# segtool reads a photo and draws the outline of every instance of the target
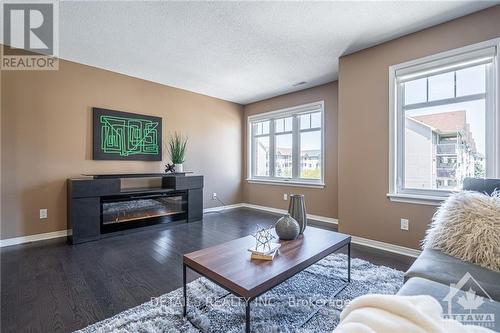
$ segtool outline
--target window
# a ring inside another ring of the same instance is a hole
[[[323,174],[324,170],[323,163],[324,150],[323,139],[323,102],[317,102],[249,117],[248,121],[249,135],[249,180],[304,185],[323,186]]]
[[[499,135],[498,88],[496,83],[499,77],[497,62],[497,55],[499,43],[499,39],[390,67],[391,95],[391,150],[390,191],[389,196],[391,200],[430,203],[439,202],[453,191],[460,190],[466,177],[498,177],[500,173],[498,159],[500,155]]]

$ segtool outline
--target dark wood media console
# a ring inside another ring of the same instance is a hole
[[[73,244],[96,240],[123,230],[161,223],[176,221],[184,221],[189,222],[203,219],[203,176],[160,174],[122,174],[88,175],[84,178],[78,178],[68,179],[68,227],[70,231],[68,240]],[[121,189],[121,178],[152,178],[150,177],[161,178],[161,187],[138,189]]]

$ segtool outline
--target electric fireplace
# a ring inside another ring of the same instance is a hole
[[[166,193],[135,195],[125,195],[106,197],[101,197],[101,232],[105,233],[109,232],[159,223],[163,223],[176,220],[186,219],[187,207],[187,196],[186,192],[168,192]]]
[[[135,173],[133,174],[106,174],[84,175],[83,177],[68,179],[67,201],[68,205],[68,241],[74,244],[101,239],[124,233],[126,229],[150,226],[153,230],[164,228],[158,224],[166,225],[199,221],[203,219],[203,176],[197,175],[154,173]],[[140,183],[146,187],[139,187],[136,183]],[[136,186],[127,186],[132,183]]]

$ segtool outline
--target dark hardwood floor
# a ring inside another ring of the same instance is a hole
[[[270,225],[277,220],[277,215],[248,209],[236,209],[218,213],[205,214],[204,221],[144,229],[118,236],[78,245],[68,245],[64,239],[58,239],[1,248],[1,332],[70,332],[106,318],[182,286],[182,254],[248,235],[255,230],[256,224]],[[413,262],[411,258],[353,244],[352,255],[375,263],[405,271]],[[188,282],[199,276],[188,270]],[[326,226],[312,221],[311,225]]]

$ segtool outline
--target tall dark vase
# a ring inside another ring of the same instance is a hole
[[[303,233],[307,225],[306,208],[305,209],[304,195],[298,195],[290,195],[290,199],[288,211],[291,217],[295,219],[300,225],[300,234]]]

